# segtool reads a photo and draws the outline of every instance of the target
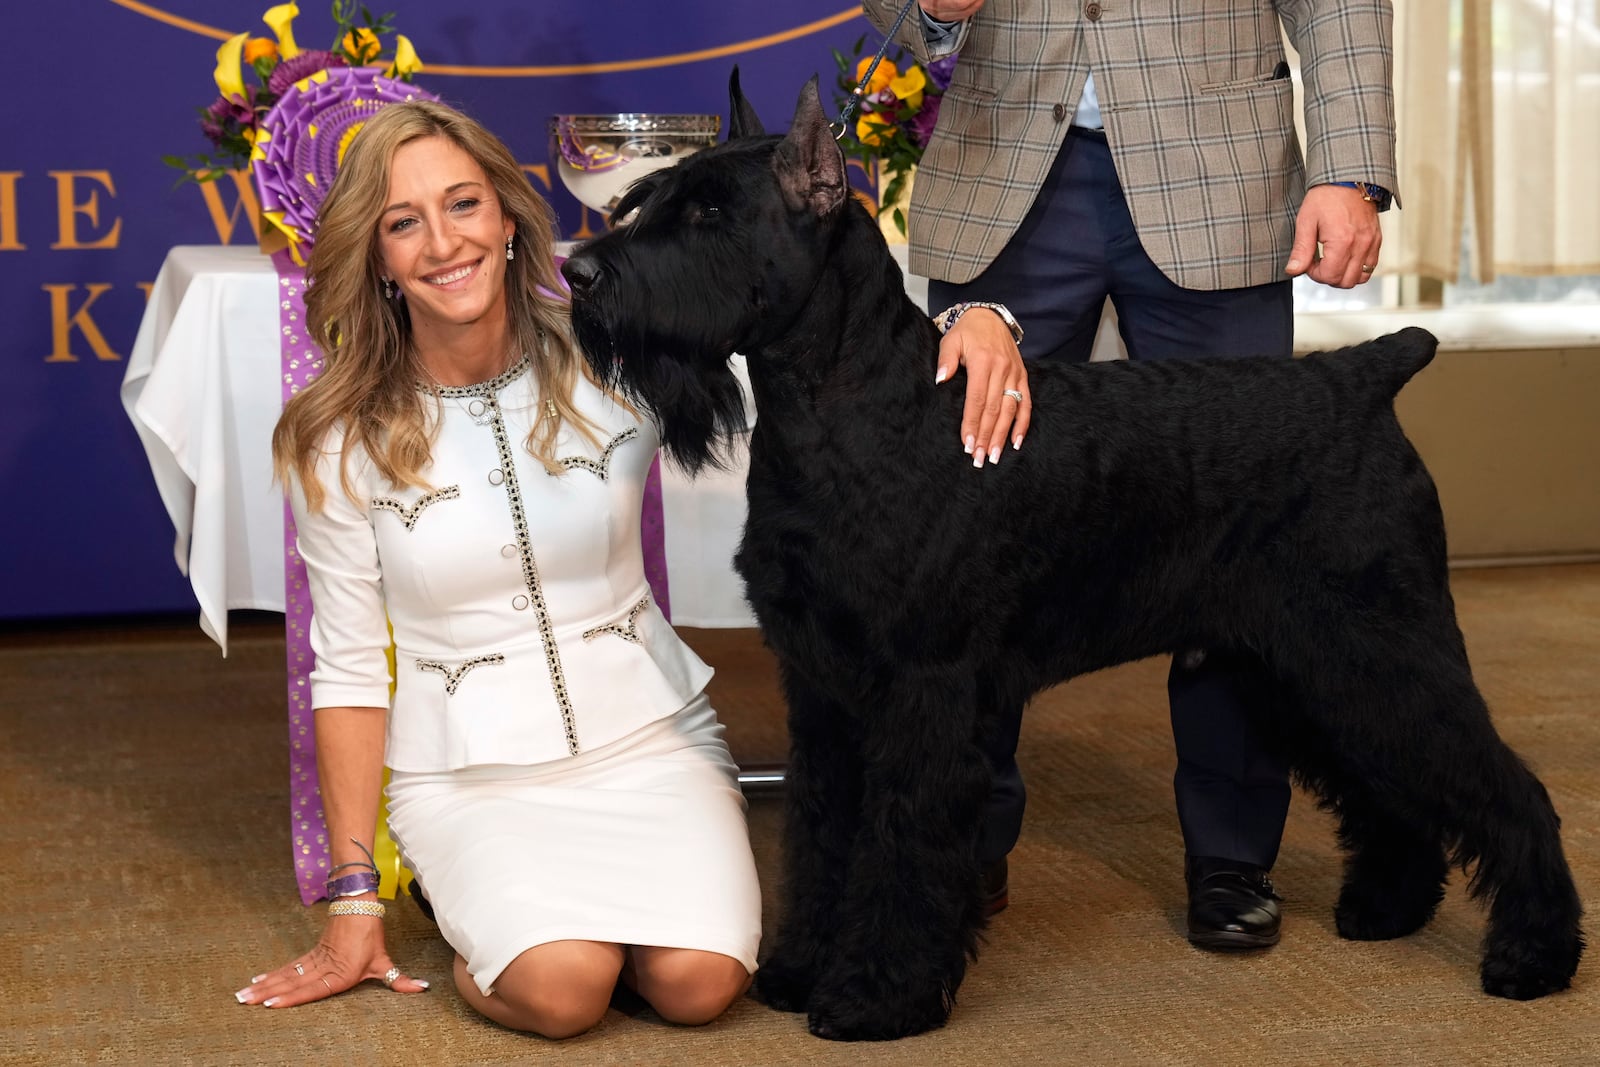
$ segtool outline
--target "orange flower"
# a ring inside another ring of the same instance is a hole
[[[262,37],[251,38],[245,43],[242,54],[243,64],[252,65],[259,59],[278,57],[279,51],[277,43],[270,39]]]
[[[858,121],[855,134],[862,145],[875,146],[881,144],[883,135],[891,128],[891,123],[880,115],[873,112],[866,112],[861,115]]]
[[[899,72],[892,62],[886,59],[874,70],[872,78],[863,89],[864,95],[870,95],[887,88],[892,80],[899,76]],[[855,80],[858,85],[872,61],[872,57],[865,57],[858,64],[855,75]]]
[[[368,63],[377,58],[381,51],[381,44],[375,34],[367,28],[358,28],[347,33],[341,43],[342,50],[357,63]]]

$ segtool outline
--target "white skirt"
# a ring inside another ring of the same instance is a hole
[[[723,740],[723,729],[703,693],[679,712],[578,757],[529,766],[486,765],[450,772],[394,772],[388,790],[390,831],[433,907],[443,936],[465,960],[479,989],[487,996],[502,970],[521,953],[540,944],[571,939],[633,945],[698,949],[728,955],[754,973],[761,928],[759,890],[735,764]]]

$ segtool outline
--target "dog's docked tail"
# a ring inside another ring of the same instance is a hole
[[[1418,372],[1432,361],[1438,346],[1437,338],[1428,331],[1418,327],[1408,327],[1399,331],[1378,338],[1371,343],[1372,362],[1386,384],[1389,395],[1394,396]]]

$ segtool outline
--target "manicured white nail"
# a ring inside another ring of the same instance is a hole
[[[430,984],[428,981],[421,979],[413,979],[417,984],[425,990],[431,988]]]
[[[937,372],[935,382],[935,384],[941,384],[947,377],[948,373],[946,368],[940,367]]]
[[[263,1007],[270,1008],[276,1004],[279,998],[276,997],[265,1000],[262,1004]]]
[[[975,450],[974,455],[974,460],[973,464],[974,468],[980,468],[984,465],[985,453],[981,450]]]
[[[242,1004],[250,1003],[247,997],[249,990],[248,989],[237,991],[234,995],[237,1001]]]
[[[997,465],[1000,452],[1000,446],[993,446],[990,451],[989,458],[990,465]]]
[[[1013,450],[1020,450],[1023,438],[1019,435],[1013,439]]]
[[[266,974],[261,974],[253,977],[250,981],[252,985],[256,984],[263,980],[266,976]]]
[[[965,439],[965,452],[970,455],[973,451],[975,446],[975,436],[969,434]]]

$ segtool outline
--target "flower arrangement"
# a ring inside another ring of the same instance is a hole
[[[243,32],[230,37],[218,50],[214,77],[220,95],[199,113],[201,131],[212,145],[212,152],[188,156],[164,155],[164,162],[185,172],[183,180],[209,181],[248,166],[261,130],[261,119],[293,84],[331,67],[388,65],[384,76],[409,82],[422,65],[409,38],[393,33],[391,13],[375,16],[358,0],[332,0],[332,14],[336,27],[333,46],[326,50],[301,49],[295,41],[292,22],[300,14],[296,2],[276,4],[264,13],[261,20],[273,31],[275,39]],[[395,36],[392,52],[387,49],[384,38]]]
[[[891,56],[885,55],[864,87],[856,123],[839,142],[843,151],[886,178],[886,184],[879,189],[879,199],[886,205],[899,203],[934,129],[942,96],[948,86],[958,57],[946,56],[924,67],[898,49]],[[834,49],[833,54],[838,70],[835,105],[842,111],[872,63],[872,55],[862,56],[865,37],[858,39],[849,57]],[[902,235],[906,231],[903,209],[893,207],[893,220]]]

